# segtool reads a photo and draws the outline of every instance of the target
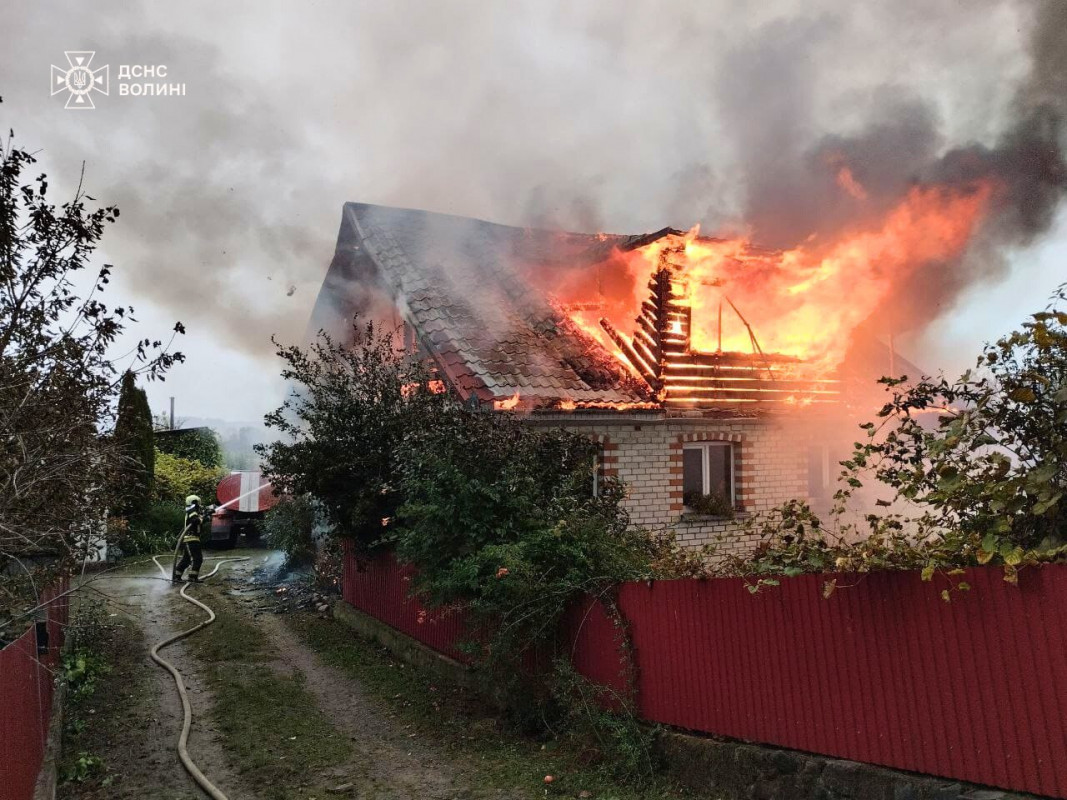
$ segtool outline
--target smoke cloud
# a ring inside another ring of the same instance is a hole
[[[867,118],[855,132],[811,136],[820,77],[804,53],[841,35],[839,19],[793,20],[770,25],[729,53],[718,90],[725,116],[735,121],[742,136],[737,152],[746,197],[742,218],[753,240],[768,246],[786,248],[862,226],[865,221],[881,219],[915,186],[967,187],[991,179],[994,190],[991,212],[965,253],[953,261],[927,264],[898,281],[870,323],[882,332],[920,328],[951,307],[965,287],[1005,276],[1011,249],[1029,245],[1048,230],[1067,188],[1063,125],[1067,102],[1067,4],[1049,0],[1020,7],[1020,29],[1028,63],[1011,89],[999,129],[983,144],[979,124],[949,133],[933,98],[924,97],[918,89],[904,90],[890,79],[873,88]],[[930,28],[943,31],[954,22],[946,15],[937,23],[926,21]],[[756,93],[763,101],[750,114],[752,87],[769,87]],[[960,11],[960,21],[976,12],[973,7]]]
[[[769,247],[787,246],[862,222],[863,216],[888,207],[917,182],[963,183],[984,175],[998,180],[994,217],[960,263],[933,265],[899,288],[888,304],[909,311],[891,324],[917,326],[950,307],[964,285],[1005,275],[1009,254],[1045,233],[1064,192],[1061,122],[1067,90],[1067,4],[1062,2],[911,0],[883,7],[797,0],[752,4],[724,1],[676,4],[668,14],[658,3],[582,5],[536,2],[258,4],[255,8],[216,4],[68,4],[61,14],[53,6],[22,4],[6,12],[0,63],[3,124],[16,128],[21,142],[40,143],[44,165],[54,174],[73,175],[84,160],[91,194],[122,209],[121,223],[104,244],[131,289],[226,344],[257,355],[271,353],[270,335],[299,340],[332,252],[341,206],[347,200],[429,209],[508,223],[590,231],[637,232],[702,223],[703,231],[742,230]],[[44,90],[48,67],[71,49],[95,49],[102,64],[168,64],[170,80],[188,84],[183,98],[101,98],[94,112],[68,112]],[[845,165],[868,198],[859,205],[839,183]]]

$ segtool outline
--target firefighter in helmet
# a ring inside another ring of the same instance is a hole
[[[202,509],[200,496],[190,495],[185,498],[185,506],[184,528],[181,535],[179,546],[182,554],[179,562],[175,565],[172,577],[172,581],[176,583],[180,582],[185,569],[191,565],[191,569],[189,573],[189,581],[194,583],[198,582],[200,569],[203,561],[203,556],[200,538],[200,534],[205,518],[209,518]]]

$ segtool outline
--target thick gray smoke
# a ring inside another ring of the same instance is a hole
[[[931,299],[923,319],[950,304],[963,284],[1004,273],[1006,248],[1027,244],[1046,229],[1064,188],[1058,122],[1065,91],[1065,2],[914,0],[877,4],[780,0],[757,4],[733,2],[590,4],[534,1],[509,3],[339,2],[239,5],[119,3],[20,4],[5,11],[0,77],[2,123],[36,146],[54,177],[74,175],[84,160],[92,195],[122,208],[121,224],[106,240],[107,254],[133,289],[190,324],[257,355],[271,352],[269,337],[299,338],[328,264],[344,200],[431,209],[522,225],[631,232],[704,223],[704,230],[747,229],[766,245],[789,245],[852,223],[858,210],[834,180],[838,167],[848,165],[870,196],[865,212],[891,203],[915,181],[961,181],[982,173],[1003,180],[994,220],[964,261],[922,274],[934,284],[907,288]],[[71,49],[94,49],[105,64],[169,64],[169,80],[187,83],[185,98],[101,98],[96,112],[68,112],[44,88],[49,66]]]
[[[1021,6],[1029,63],[1015,84],[1000,128],[989,145],[976,140],[980,130],[962,130],[952,142],[944,131],[935,104],[917,92],[903,93],[889,83],[873,89],[874,102],[868,118],[854,133],[831,133],[815,140],[806,140],[819,76],[801,66],[813,42],[837,34],[837,22],[802,20],[770,25],[731,52],[718,90],[726,113],[744,134],[739,152],[746,195],[743,218],[756,242],[786,249],[813,237],[825,237],[862,226],[865,220],[880,219],[915,186],[941,186],[964,189],[983,179],[993,181],[994,191],[990,212],[965,253],[953,261],[927,264],[897,283],[872,322],[882,331],[916,329],[938,317],[968,285],[1005,275],[1011,248],[1028,245],[1048,230],[1067,189],[1064,124],[1067,104],[1067,2],[1046,0]],[[847,167],[863,202],[840,186],[839,172]],[[751,114],[753,86],[771,87],[756,94],[765,101]]]

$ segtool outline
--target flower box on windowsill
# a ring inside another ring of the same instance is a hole
[[[699,524],[721,522],[736,522],[746,518],[747,514],[742,511],[736,511],[732,516],[716,515],[706,515],[688,511],[683,511],[679,519],[679,523],[686,524]]]

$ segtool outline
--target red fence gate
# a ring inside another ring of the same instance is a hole
[[[39,656],[37,626],[32,626],[18,639],[0,651],[0,799],[5,800],[30,800],[44,756],[51,716],[55,674],[59,666],[59,657],[69,613],[69,598],[63,597],[47,606],[47,649],[42,641]],[[67,586],[65,582],[44,596],[43,601],[66,591]]]

